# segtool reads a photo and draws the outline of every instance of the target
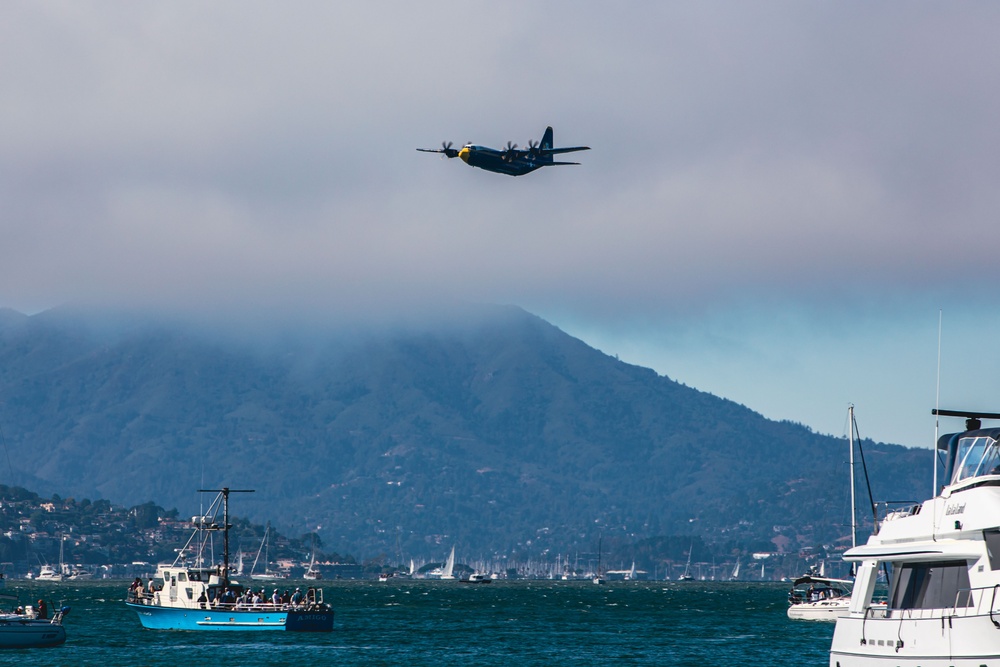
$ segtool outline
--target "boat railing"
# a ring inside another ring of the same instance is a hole
[[[890,521],[915,515],[919,513],[922,506],[920,502],[909,500],[901,500],[891,501],[880,501],[875,504],[876,512],[876,517],[879,524],[886,521]]]
[[[324,606],[323,594],[322,589],[310,589],[300,602],[275,603],[268,601],[262,601],[258,603],[244,602],[227,603],[216,601],[209,601],[189,603],[186,607],[216,610],[251,611],[308,611],[318,609]],[[148,606],[161,606],[160,597],[160,590],[153,594],[142,592],[129,591],[126,600],[130,603]]]
[[[1000,629],[1000,584],[995,586],[960,589],[956,592],[952,606],[944,608],[908,608],[904,609],[888,608],[886,618],[913,620],[939,619],[961,617],[989,616]]]

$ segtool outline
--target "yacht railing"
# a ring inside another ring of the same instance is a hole
[[[961,617],[989,616],[996,626],[1000,629],[1000,585],[986,587],[962,589],[957,590],[952,607],[943,608],[909,608],[905,609],[887,608],[885,618],[912,620],[939,619]]]
[[[921,503],[910,500],[901,500],[899,501],[880,501],[875,504],[875,511],[878,524],[918,514],[922,507]]]

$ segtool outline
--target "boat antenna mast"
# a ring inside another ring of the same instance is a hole
[[[223,503],[223,523],[222,528],[224,535],[224,554],[223,571],[222,575],[223,579],[223,588],[228,590],[229,582],[229,531],[232,527],[229,522],[228,499],[230,493],[253,493],[255,490],[235,489],[231,489],[227,486],[220,489],[199,489],[199,493],[210,492],[219,493]],[[218,526],[213,526],[211,530],[219,530]]]
[[[935,419],[934,441],[932,449],[933,458],[934,456],[932,499],[938,496],[938,479],[939,457],[937,448],[937,444],[939,437],[939,425],[938,410],[940,407],[940,381],[941,359],[942,324],[943,316],[943,311],[939,309],[938,343],[937,354],[937,377],[936,384]]]

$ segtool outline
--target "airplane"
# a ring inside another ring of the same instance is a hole
[[[545,166],[576,165],[581,163],[554,161],[551,155],[587,150],[591,149],[585,146],[553,148],[553,130],[550,125],[546,129],[540,142],[529,141],[528,149],[519,149],[517,145],[509,141],[504,149],[499,149],[468,143],[459,149],[454,149],[451,142],[442,142],[442,149],[415,149],[422,152],[439,153],[448,158],[458,157],[471,166],[494,172],[515,176],[524,175]]]

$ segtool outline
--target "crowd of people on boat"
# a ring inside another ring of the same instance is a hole
[[[277,607],[289,605],[298,606],[306,602],[308,595],[303,595],[299,587],[292,593],[287,589],[282,593],[276,588],[269,597],[264,587],[256,591],[249,589],[241,590],[228,587],[217,600],[210,600],[204,589],[198,599],[199,605],[203,608],[210,606],[232,607],[236,609],[249,608],[259,608],[265,605],[271,605]]]
[[[240,586],[230,586],[217,595],[219,590],[216,586],[202,590],[197,600],[199,607],[204,608],[258,609],[268,606],[278,607],[311,605],[316,602],[316,590],[310,586],[304,594],[298,586],[292,593],[287,589],[282,593],[276,587],[269,596],[265,589],[254,590]],[[150,578],[148,588],[143,585],[142,579],[137,577],[129,587],[128,596],[130,601],[141,601],[151,599],[160,588],[155,583],[154,579]]]

